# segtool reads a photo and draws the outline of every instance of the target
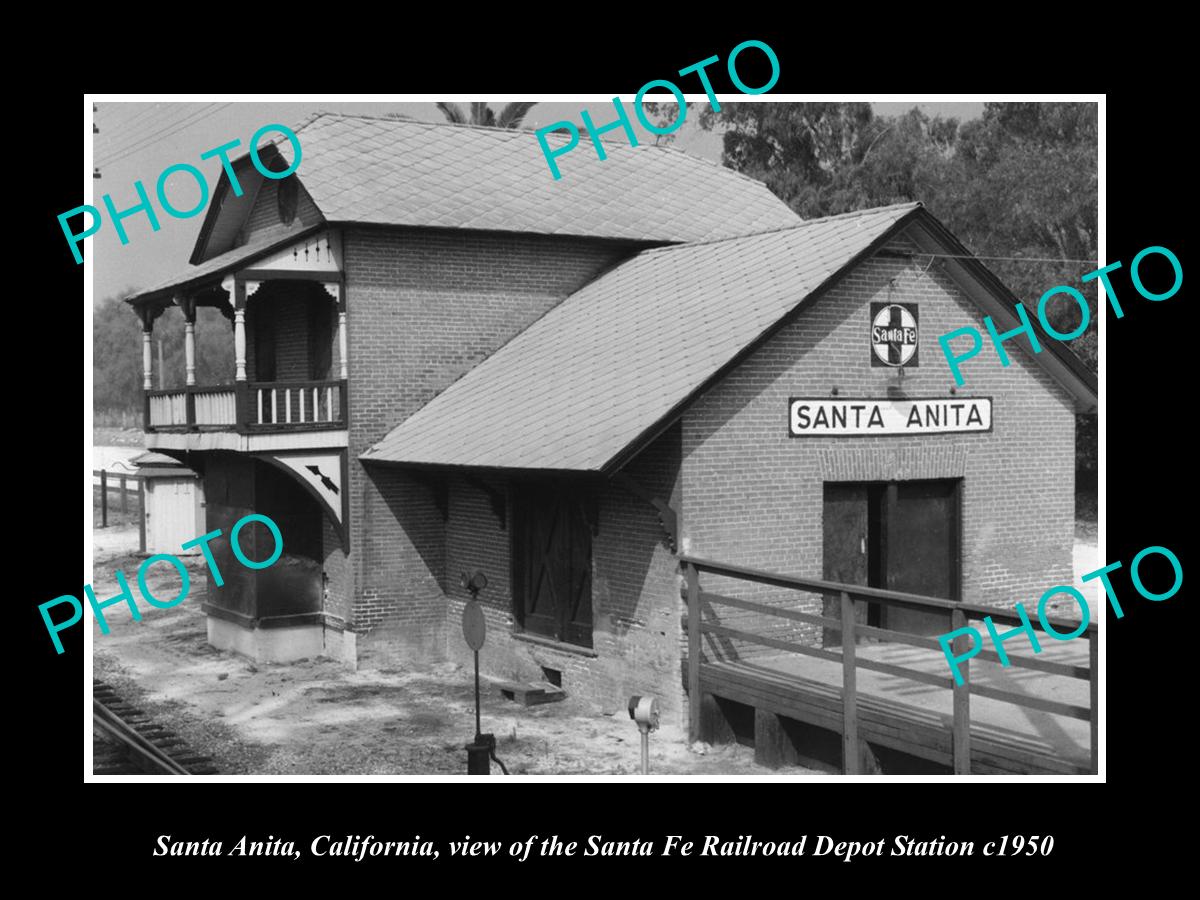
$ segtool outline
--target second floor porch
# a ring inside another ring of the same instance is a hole
[[[195,440],[180,441],[179,435],[209,434],[204,444],[236,444],[217,435],[285,435],[289,433],[326,432],[323,438],[313,433],[303,443],[318,441],[341,443],[333,432],[346,432],[348,402],[347,319],[337,234],[319,233],[256,260],[250,246],[226,254],[227,266],[210,266],[202,280],[148,292],[130,301],[143,324],[143,418],[148,443],[191,448]],[[155,357],[154,321],[165,313],[183,316],[183,356],[164,366],[161,340]]]
[[[347,380],[343,379],[317,380],[266,382],[240,382],[224,386],[186,386],[175,389],[151,390],[145,392],[144,429],[147,433],[168,432],[233,431],[244,434],[346,429]]]

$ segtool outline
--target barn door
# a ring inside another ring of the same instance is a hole
[[[586,646],[592,645],[591,576],[591,535],[584,496],[568,487],[530,485],[520,489],[514,508],[517,571],[514,586],[514,602],[518,619],[525,630],[561,641]]]
[[[568,567],[563,576],[567,587],[567,602],[561,612],[562,629],[567,642],[590,647],[592,643],[592,561],[591,532],[585,511],[586,501],[582,496],[573,496],[563,502],[561,509],[565,519]]]
[[[559,558],[561,547],[557,506],[553,502],[553,497],[543,490],[537,490],[524,502],[523,566],[525,577],[523,624],[525,630],[559,639],[559,595],[562,591],[560,572],[563,564]]]

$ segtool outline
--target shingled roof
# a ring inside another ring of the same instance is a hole
[[[736,356],[921,205],[913,203],[810,221],[796,227],[715,242],[691,244],[646,251],[576,292],[410,417],[359,458],[365,461],[480,467],[608,472],[614,469],[630,447],[649,434]]]
[[[800,226],[731,239],[648,250],[580,289],[394,429],[359,459],[418,465],[613,473],[653,438],[714,380],[767,337],[787,316],[914,221],[957,253],[968,253],[920,203],[907,203],[803,222]],[[1032,358],[1069,389],[1085,412],[1096,405],[1096,379],[1068,349],[1056,344]],[[1014,319],[1015,298],[973,259],[959,261],[979,286],[990,279],[982,305],[994,315]]]
[[[321,215],[315,225],[381,225],[449,228],[605,238],[654,244],[702,241],[796,225],[801,219],[760,182],[717,164],[665,146],[604,143],[607,159],[600,161],[585,134],[571,154],[559,158],[564,177],[554,180],[533,131],[321,112],[296,128],[303,154],[296,175]],[[228,176],[222,171],[188,268],[128,299],[134,303],[214,279],[303,235],[299,231],[274,228],[238,248],[209,244],[219,216],[248,217],[251,203],[232,197]],[[247,153],[231,161],[244,184],[260,181]],[[293,159],[287,140],[264,143],[262,158],[271,161],[279,146],[286,161]],[[546,137],[552,147],[561,146],[568,138],[559,131]]]
[[[341,222],[478,229],[673,242],[705,240],[797,224],[800,218],[762,184],[727,168],[665,146],[605,144],[607,159],[600,161],[585,134],[571,154],[559,158],[564,177],[554,180],[534,133],[529,131],[324,113],[310,120],[298,132],[304,156],[296,173],[329,223]],[[559,131],[547,136],[553,147],[565,143],[567,137]]]

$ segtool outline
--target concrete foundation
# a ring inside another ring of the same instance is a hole
[[[282,663],[324,655],[324,627],[318,624],[301,626],[263,629],[249,629],[209,615],[207,619],[207,630],[208,642],[217,649],[231,651],[248,657],[258,662]]]
[[[339,662],[353,670],[357,670],[358,666],[357,637],[356,633],[339,628],[325,626],[323,636],[324,644],[323,655]]]

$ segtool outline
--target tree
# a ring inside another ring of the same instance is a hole
[[[100,300],[93,311],[93,409],[98,413],[140,412],[142,407],[142,332],[139,317],[116,295]],[[196,333],[196,381],[200,386],[232,384],[234,373],[234,341],[229,321],[215,308],[201,306],[197,310]],[[177,308],[169,308],[155,321],[153,333],[153,387],[159,387],[158,342],[163,346],[163,386],[168,389],[183,387],[186,377],[183,315]]]
[[[869,104],[810,103],[806,104],[768,103],[725,104],[719,113],[708,107],[703,109],[699,118],[700,127],[709,130],[719,127],[723,132],[723,164],[764,182],[773,192],[804,217],[827,215],[836,205],[829,193],[836,177],[863,156],[878,131]]]
[[[449,122],[455,123],[515,129],[520,127],[524,118],[536,103],[532,102],[516,102],[505,105],[498,116],[494,112],[485,102],[472,102],[469,107],[469,113],[456,103],[438,102],[436,105]]]
[[[102,300],[93,309],[93,408],[96,413],[138,412],[140,402],[142,354],[141,324],[130,308],[113,295]]]
[[[719,113],[703,108],[699,127],[723,133],[723,164],[760,180],[805,219],[905,201],[920,200],[1032,310],[1044,292],[1057,284],[1074,286],[1088,298],[1091,326],[1068,347],[1095,371],[1097,360],[1097,295],[1094,282],[1083,288],[1079,280],[1097,257],[1097,107],[1090,103],[988,103],[981,118],[960,124],[956,120],[930,117],[915,108],[897,117],[877,117],[866,103],[736,103],[723,105]],[[1077,469],[1084,480],[1096,477],[1095,417],[1079,417],[1077,424]],[[1062,298],[1049,305],[1047,317],[1056,330],[1068,334],[1078,325],[1077,305]]]

